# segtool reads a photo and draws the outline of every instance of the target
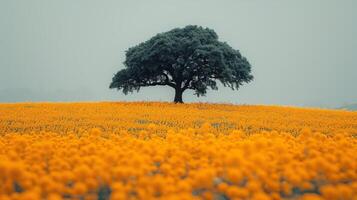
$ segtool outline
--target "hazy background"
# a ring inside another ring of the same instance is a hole
[[[184,93],[184,101],[199,101],[259,104],[277,104],[307,106],[336,107],[346,104],[357,102],[357,11],[357,0],[351,0],[234,0],[230,1],[186,0],[135,1],[103,0],[92,1],[87,0],[0,0],[0,101],[5,102],[32,101],[56,101],[149,100],[172,101],[174,92],[167,87],[146,88],[137,93],[126,96],[120,92],[108,89],[113,74],[123,68],[124,54],[126,49],[148,39],[157,33],[192,24],[213,28],[219,36],[221,41],[225,41],[238,50],[251,62],[255,80],[251,83],[243,86],[238,92],[222,87],[217,91],[209,91],[206,97],[197,98],[189,92]]]

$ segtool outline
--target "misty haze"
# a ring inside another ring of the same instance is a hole
[[[188,102],[220,102],[244,104],[275,104],[322,107],[338,107],[357,102],[357,62],[354,58],[357,51],[357,29],[355,25],[357,3],[351,0],[341,1],[244,1],[181,1],[177,3],[166,1],[143,2],[121,1],[35,1],[0,1],[0,26],[1,32],[0,43],[0,102],[45,101],[171,101],[175,91],[168,87],[150,87],[142,88],[139,93],[125,94],[107,88],[114,74],[124,68],[125,50],[147,40],[158,33],[192,24],[214,29],[221,40],[238,50],[251,62],[254,81],[244,85],[237,91],[233,91],[220,85],[217,91],[208,90],[206,96],[198,98],[191,91],[185,92],[183,98]]]

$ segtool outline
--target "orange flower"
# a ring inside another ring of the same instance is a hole
[[[86,193],[87,192],[87,188],[85,184],[81,182],[77,182],[74,185],[73,189],[72,187],[72,193],[76,195],[82,195]]]
[[[271,106],[241,106],[218,104],[188,104],[182,105],[154,102],[116,103],[76,103],[0,104],[0,199],[8,200],[37,199],[60,199],[65,197],[69,199],[97,199],[98,192],[113,199],[162,199],[183,200],[220,198],[226,196],[232,199],[268,199],[279,200],[289,198],[318,200],[323,199],[353,199],[357,194],[357,140],[354,134],[357,130],[356,122],[357,116],[355,112]],[[320,191],[315,194],[308,194],[307,191]]]

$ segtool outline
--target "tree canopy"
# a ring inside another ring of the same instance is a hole
[[[247,83],[253,80],[251,73],[251,66],[247,59],[240,54],[239,50],[235,50],[225,42],[219,41],[217,35],[214,30],[193,25],[190,25],[183,28],[176,28],[164,33],[160,33],[148,40],[128,49],[124,63],[125,68],[117,72],[114,76],[109,88],[115,88],[123,91],[124,94],[135,91],[139,91],[141,87],[154,86],[168,86],[175,89],[175,95],[174,102],[178,103],[182,103],[182,95],[185,90],[193,90],[197,96],[205,95],[208,88],[218,90],[217,81],[220,81],[225,87],[229,87],[234,90],[238,90],[243,83]]]

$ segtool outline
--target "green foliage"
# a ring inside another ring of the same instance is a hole
[[[251,73],[251,66],[245,57],[242,56],[239,51],[232,48],[227,43],[218,41],[218,36],[212,29],[190,25],[183,28],[176,28],[170,31],[158,34],[147,41],[128,49],[126,52],[125,68],[116,73],[109,88],[116,88],[123,91],[126,94],[135,90],[139,91],[141,87],[152,86],[169,86],[175,89],[175,102],[182,102],[182,94],[186,89],[193,90],[197,96],[205,95],[209,87],[214,90],[218,89],[216,80],[218,80],[225,86],[233,89],[238,89],[243,83],[247,83],[254,79]]]

